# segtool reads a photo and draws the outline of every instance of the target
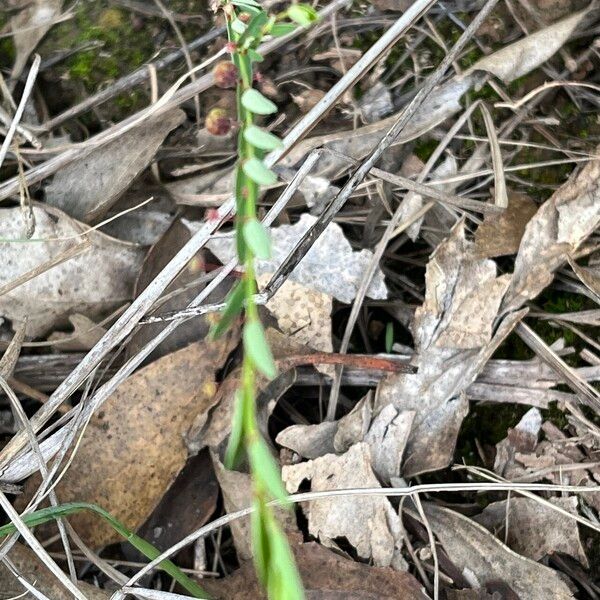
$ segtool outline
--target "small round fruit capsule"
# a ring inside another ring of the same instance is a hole
[[[225,109],[219,108],[213,108],[208,113],[205,120],[205,125],[206,129],[210,134],[219,136],[220,135],[226,135],[231,129],[232,125],[232,121]]]
[[[236,66],[231,61],[220,61],[214,66],[213,73],[215,80],[215,85],[220,88],[226,89],[235,87],[237,83],[238,75]]]

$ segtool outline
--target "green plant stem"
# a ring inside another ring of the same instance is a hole
[[[22,520],[28,527],[32,527],[73,514],[84,511],[88,511],[96,514],[103,518],[111,527],[151,561],[160,556],[161,552],[153,545],[130,530],[118,520],[105,510],[94,504],[82,502],[73,502],[38,510],[22,516]],[[158,566],[196,598],[210,599],[211,596],[169,560],[164,560]],[[16,532],[17,528],[14,524],[10,523],[0,527],[0,538]]]

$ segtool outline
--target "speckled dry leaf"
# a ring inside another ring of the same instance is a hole
[[[321,499],[310,502],[304,509],[308,519],[309,532],[316,537],[326,546],[337,549],[336,538],[345,538],[355,548],[358,555],[365,559],[371,559],[376,566],[392,566],[402,569],[405,565],[400,553],[402,543],[399,518],[387,498],[375,496],[357,497],[348,496]],[[359,443],[350,448],[346,453],[340,456],[328,455],[307,462],[282,467],[282,477],[289,493],[296,492],[304,480],[310,481],[312,491],[322,491],[339,489],[381,487],[371,467],[372,458],[369,447],[366,443]]]
[[[90,232],[83,237],[61,241],[10,243],[0,243],[0,261],[3,266],[0,276],[0,287],[9,284],[22,275],[44,267],[48,263],[87,238],[91,241],[91,247],[82,253],[44,272],[0,297],[0,315],[11,320],[21,321],[27,318],[26,334],[30,337],[39,337],[46,333],[70,314],[78,312],[92,318],[109,312],[132,299],[135,280],[144,256],[143,249],[96,232]],[[86,228],[57,209],[34,206],[36,227],[34,238],[39,239],[71,238],[84,232]],[[0,209],[0,238],[11,239],[22,239],[22,216],[19,208]]]
[[[558,552],[572,556],[587,568],[588,562],[579,535],[577,524],[575,520],[531,498],[511,498],[510,501],[505,500],[489,504],[474,520],[505,542],[516,553],[538,562],[545,556]],[[578,501],[576,496],[549,499],[551,503],[572,514],[577,514]],[[504,536],[508,527],[508,538]]]
[[[314,459],[322,456],[326,454],[331,454],[335,452],[334,443],[334,437],[338,428],[338,421],[326,421],[318,424],[308,425],[301,424],[288,427],[279,433],[276,438],[276,442],[280,445],[284,447],[292,450],[302,457],[308,459]]]
[[[467,74],[476,71],[485,71],[491,73],[506,83],[513,81],[525,75],[545,62],[562,47],[581,22],[589,10],[586,9],[531,34],[479,60],[471,66]]]
[[[329,353],[333,351],[331,318],[332,302],[331,295],[309,288],[288,279],[267,303],[266,307],[276,319],[281,332],[290,337],[296,342],[307,346],[319,351]],[[272,273],[264,273],[256,279],[261,290],[270,280]]]
[[[215,374],[231,349],[234,339],[229,336],[215,341],[199,342],[159,359],[130,376],[104,404],[88,425],[71,466],[56,488],[62,502],[85,501],[98,504],[133,530],[143,523],[156,506],[185,463],[188,454],[183,437],[190,422],[211,405],[216,389]],[[120,540],[119,534],[94,515],[80,514],[72,517],[71,521],[76,530],[89,545],[96,548]],[[26,493],[19,505],[33,492],[39,479],[33,478],[27,481]]]
[[[389,568],[380,568],[349,560],[314,542],[292,546],[304,587],[307,600],[426,600],[428,597],[414,576],[406,572],[399,572]],[[231,575],[222,579],[208,579],[202,584],[218,600],[264,600],[266,596],[257,581],[253,565],[248,562]]]
[[[92,348],[103,336],[106,332],[106,329],[84,315],[76,313],[67,317],[74,331],[69,332],[55,331],[49,336],[48,341],[54,342],[53,347],[60,350],[69,351],[86,351]]]
[[[363,274],[368,266],[372,254],[369,250],[354,251],[339,225],[331,223],[325,230],[291,274],[289,280],[336,298],[345,303],[351,303],[355,296]],[[256,270],[258,275],[275,271],[293,249],[295,245],[302,236],[317,219],[309,214],[302,214],[295,225],[284,225],[270,229],[273,259],[257,261]],[[233,239],[216,238],[209,241],[208,247],[224,264],[235,256],[235,244]],[[388,296],[383,274],[380,269],[376,273],[367,293],[370,298],[383,299]]]
[[[573,253],[600,224],[600,161],[596,160],[588,163],[580,172],[565,183],[539,208],[536,214],[528,223],[518,251],[511,283],[503,303],[504,311],[513,310],[536,296],[552,281],[555,271],[566,262],[568,255]]]
[[[178,109],[144,120],[141,124],[110,142],[94,149],[66,167],[58,171],[52,182],[46,189],[46,200],[50,205],[58,207],[74,218],[89,223],[99,220],[131,184],[134,178],[149,165],[157,150],[169,132],[182,123],[185,118],[183,111]]]
[[[475,232],[475,251],[478,257],[491,258],[513,254],[517,252],[528,221],[533,217],[537,210],[537,205],[525,194],[512,191],[508,195],[509,200],[508,209],[497,215],[486,215],[483,222]]]
[[[460,223],[437,249],[427,266],[425,303],[416,311],[412,328],[417,350],[417,372],[413,374],[394,374],[384,378],[379,387],[376,402],[377,411],[391,403],[399,412],[416,411],[402,469],[402,476],[411,476],[424,472],[446,467],[451,461],[461,423],[468,411],[466,391],[501,342],[510,332],[523,313],[512,315],[501,323],[492,337],[492,327],[508,281],[504,275],[497,278],[495,262],[475,257],[472,244],[465,239],[464,225]]]
[[[467,570],[482,586],[491,581],[504,581],[517,593],[520,600],[568,600],[574,597],[567,586],[556,572],[529,559],[520,556],[508,548],[480,525],[460,514],[448,509],[426,504],[425,513],[434,533],[452,562],[461,571]]]
[[[7,556],[24,579],[37,590],[52,600],[67,600],[73,597],[40,560],[34,552],[21,544],[17,543],[12,547]],[[27,592],[23,586],[5,564],[0,563],[0,598],[17,598],[25,600],[31,600],[36,597]],[[88,600],[107,600],[111,597],[111,593],[103,590],[84,582],[78,582],[77,585]]]
[[[11,74],[11,78],[16,79],[21,75],[30,55],[40,41],[52,26],[57,18],[61,15],[63,0],[9,0],[9,6],[17,11],[10,20],[10,28],[12,32],[16,55],[15,60]]]

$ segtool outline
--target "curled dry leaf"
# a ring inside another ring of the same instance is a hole
[[[561,48],[582,21],[589,9],[585,9],[531,34],[507,46],[488,56],[484,57],[471,66],[467,73],[468,74],[478,71],[485,71],[490,73],[507,83],[519,78],[525,75],[545,62]]]
[[[514,552],[538,562],[547,555],[559,552],[572,556],[587,568],[588,562],[580,538],[576,521],[569,517],[531,498],[519,498],[490,503],[474,520],[503,540]],[[572,514],[577,514],[578,499],[573,497],[549,499],[551,503]]]
[[[12,547],[7,556],[18,572],[27,582],[47,598],[54,599],[65,599],[71,596],[54,575],[43,563],[32,550],[16,542]],[[26,593],[26,589],[18,580],[10,569],[2,562],[0,566],[0,597],[5,598],[35,598],[32,594]],[[76,584],[88,600],[107,600],[111,597],[111,593],[100,589],[85,582],[80,581]]]
[[[539,209],[535,215],[528,223],[521,241],[515,264],[512,280],[503,303],[504,311],[513,310],[536,296],[551,283],[555,271],[566,262],[567,258],[600,224],[600,161],[594,160],[586,165],[579,173],[570,179],[553,194]]]
[[[11,78],[15,79],[19,77],[27,63],[29,56],[60,15],[62,7],[63,0],[9,0],[8,5],[18,10],[10,20],[10,26],[13,36],[16,54],[15,61],[11,74]]]
[[[30,337],[40,337],[75,312],[94,318],[115,309],[131,299],[133,295],[133,286],[144,256],[144,250],[94,231],[83,235],[87,228],[55,208],[44,209],[35,205],[34,212],[36,225],[35,238],[48,241],[14,242],[6,241],[0,242],[0,257],[4,267],[0,275],[0,286],[7,286],[19,278],[29,274],[34,276],[24,283],[0,296],[0,315],[15,321],[27,320],[26,334]],[[22,219],[20,208],[0,209],[0,240],[20,240],[22,236]],[[91,244],[89,248],[59,264],[54,263],[87,238]]]
[[[391,403],[400,412],[414,410],[415,414],[401,475],[410,476],[447,466],[452,458],[460,425],[468,410],[468,401],[465,393],[503,339],[508,335],[522,314],[513,315],[502,322],[493,333],[492,328],[501,301],[508,284],[507,276],[496,277],[496,266],[493,261],[479,258],[474,253],[473,244],[465,239],[464,223],[459,223],[444,242],[438,247],[427,266],[425,303],[416,312],[412,328],[416,344],[418,372],[414,374],[396,374],[386,377],[379,386],[376,402],[377,412]]]
[[[69,469],[56,488],[61,501],[86,501],[100,505],[131,529],[136,530],[152,512],[186,462],[187,452],[183,436],[191,420],[208,409],[216,392],[215,374],[234,345],[235,338],[231,335],[209,343],[199,342],[159,359],[130,376],[104,404],[100,412],[92,417]],[[121,539],[113,529],[93,515],[77,514],[71,521],[79,534],[91,547],[100,547]],[[28,480],[23,498],[18,501],[22,509],[40,481],[37,476]]]
[[[183,111],[178,109],[152,117],[114,140],[91,150],[80,158],[58,172],[51,183],[46,189],[46,203],[61,209],[71,216],[87,223],[95,222],[106,213],[141,171],[149,165],[157,150],[169,132],[182,123],[186,117]]]
[[[477,255],[483,258],[491,258],[513,254],[517,252],[527,224],[537,211],[537,205],[526,194],[509,191],[508,196],[508,208],[501,213],[485,215],[483,223],[479,226],[475,234],[475,250]]]
[[[406,567],[401,554],[402,541],[399,517],[388,500],[383,497],[356,497],[348,496],[321,499],[313,501],[304,508],[307,515],[309,532],[330,548],[339,548],[335,539],[344,538],[355,548],[358,555],[365,559],[372,559],[375,566],[390,566],[402,570]],[[370,448],[367,443],[357,443],[341,456],[327,455],[307,462],[282,467],[282,477],[289,493],[297,492],[304,480],[310,481],[312,491],[323,491],[340,489],[381,487],[371,467],[372,459]]]
[[[566,584],[554,571],[527,558],[521,557],[503,544],[479,524],[458,513],[448,509],[429,504],[424,506],[425,513],[432,529],[450,559],[463,574],[468,574],[473,581],[475,587],[483,587],[488,582],[503,581],[516,593],[521,600],[566,600],[574,598]]]
[[[311,542],[292,546],[305,591],[307,600],[426,600],[427,596],[418,581],[409,573],[396,571],[390,568],[382,568],[370,566],[344,558],[316,543]],[[251,564],[247,563],[225,579],[203,581],[203,586],[219,600],[245,600],[249,598],[263,600],[266,596],[256,580],[255,572]]]
[[[312,289],[334,297],[344,303],[351,303],[356,294],[363,274],[367,270],[372,254],[369,250],[353,251],[340,226],[335,223],[331,223],[292,272],[289,279]],[[300,238],[315,222],[317,218],[305,213],[301,215],[299,221],[293,225],[284,225],[270,229],[272,240],[272,260],[257,260],[256,269],[258,275],[275,271],[290,253]],[[208,247],[224,264],[235,256],[235,245],[233,239],[216,238],[209,241]],[[387,292],[382,271],[378,269],[367,292],[368,296],[375,299],[387,298]]]
[[[600,268],[584,267],[580,266],[573,260],[569,257],[569,262],[575,273],[581,281],[588,289],[598,304],[600,304]]]

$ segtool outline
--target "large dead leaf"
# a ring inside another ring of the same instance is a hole
[[[46,201],[51,205],[58,207],[71,216],[88,223],[98,220],[131,184],[133,180],[151,161],[160,145],[170,131],[182,123],[185,118],[183,111],[177,109],[146,120],[117,139],[94,149],[58,172],[51,183],[46,189]]]
[[[10,19],[10,26],[13,36],[16,54],[11,76],[14,80],[21,75],[30,55],[61,13],[63,0],[10,0],[8,4],[19,11]]]
[[[426,600],[427,596],[418,581],[409,573],[396,571],[390,568],[379,568],[346,559],[316,543],[313,542],[292,546],[304,587],[307,600]],[[231,575],[221,580],[203,580],[203,586],[219,600],[262,600],[266,597],[263,590],[256,580],[253,564],[247,563]]]
[[[26,334],[31,337],[40,337],[72,313],[78,312],[92,318],[113,310],[132,298],[134,282],[141,265],[144,253],[142,249],[114,239],[97,232],[91,232],[79,237],[87,228],[56,209],[33,206],[36,225],[34,239],[49,241],[13,242],[0,242],[0,257],[3,267],[0,276],[0,286],[8,285],[29,273],[42,273],[0,296],[0,315],[15,321],[27,320]],[[6,240],[23,240],[22,213],[19,208],[0,209],[0,238]],[[75,256],[48,269],[45,267],[87,239],[92,245]]]
[[[460,514],[450,510],[432,505],[425,505],[425,512],[434,533],[452,562],[462,571],[469,574],[469,579],[477,581],[480,587],[491,581],[504,581],[515,591],[521,600],[565,600],[574,598],[566,584],[554,571],[531,560],[520,556],[504,545],[480,525]]]
[[[289,280],[297,282],[305,286],[336,298],[342,302],[350,303],[355,296],[363,274],[367,270],[372,254],[369,250],[353,251],[340,226],[332,222],[325,230],[291,274]],[[293,225],[284,225],[271,229],[272,245],[272,258],[268,260],[257,260],[256,269],[258,275],[275,272],[303,235],[315,222],[317,218],[305,213],[301,215],[299,221]],[[208,247],[224,264],[236,255],[234,239],[216,238],[208,242]],[[380,268],[376,273],[366,295],[372,298],[382,299],[387,297],[387,291]]]
[[[503,310],[511,310],[536,296],[551,283],[555,271],[566,262],[567,258],[600,224],[600,161],[595,160],[589,163],[576,175],[570,179],[553,194],[539,209],[535,215],[528,223],[517,254],[512,281],[504,300]]]
[[[506,83],[508,83],[525,75],[545,62],[561,48],[582,21],[588,10],[586,9],[531,34],[507,46],[488,56],[484,57],[473,64],[467,73],[478,71],[485,71],[491,73]]]
[[[519,498],[490,503],[474,520],[504,541],[512,550],[521,555],[538,561],[546,556],[559,552],[570,555],[586,567],[588,566],[587,558],[581,543],[576,521],[531,498]],[[549,501],[570,513],[577,514],[578,501],[575,496],[563,498],[554,498]]]
[[[40,560],[34,552],[27,547],[17,543],[11,549],[7,555],[16,569],[25,580],[37,590],[52,600],[66,600],[72,596]],[[32,594],[26,592],[26,590],[11,571],[4,563],[0,563],[0,597],[5,598],[23,598],[27,600],[35,598]],[[78,582],[77,585],[89,600],[106,600],[111,597],[111,593],[103,590],[84,582]]]
[[[436,250],[427,266],[425,302],[416,312],[412,328],[416,344],[418,372],[411,374],[394,374],[385,378],[379,386],[376,403],[377,411],[391,403],[400,413],[413,410],[415,414],[401,475],[410,476],[447,466],[452,458],[460,425],[468,410],[468,401],[465,393],[493,352],[514,326],[520,315],[507,319],[493,332],[492,327],[502,298],[508,284],[507,276],[496,277],[496,263],[475,256],[473,244],[465,239],[464,225],[460,223]]]
[[[98,504],[135,531],[155,508],[174,479],[185,464],[187,452],[183,436],[191,420],[206,410],[212,402],[216,389],[215,374],[232,347],[233,338],[229,336],[220,340],[196,343],[157,360],[128,378],[104,404],[100,412],[93,417],[87,428],[70,467],[56,488],[61,501],[85,501]],[[72,523],[83,539],[93,547],[100,547],[120,539],[110,527],[93,515],[80,514],[73,517]],[[33,478],[27,481],[25,499],[32,493],[39,479]]]
[[[336,538],[345,539],[355,548],[358,555],[365,559],[371,559],[376,566],[393,566],[401,569],[405,566],[401,554],[401,525],[398,516],[387,499],[383,497],[356,497],[348,496],[321,499],[313,501],[304,508],[307,515],[309,532],[320,540],[326,547],[337,548]],[[289,492],[296,492],[305,480],[311,481],[311,491],[321,491],[341,489],[381,487],[371,468],[372,456],[368,445],[364,443],[357,443],[341,456],[327,455],[304,463],[282,467],[282,477]]]

